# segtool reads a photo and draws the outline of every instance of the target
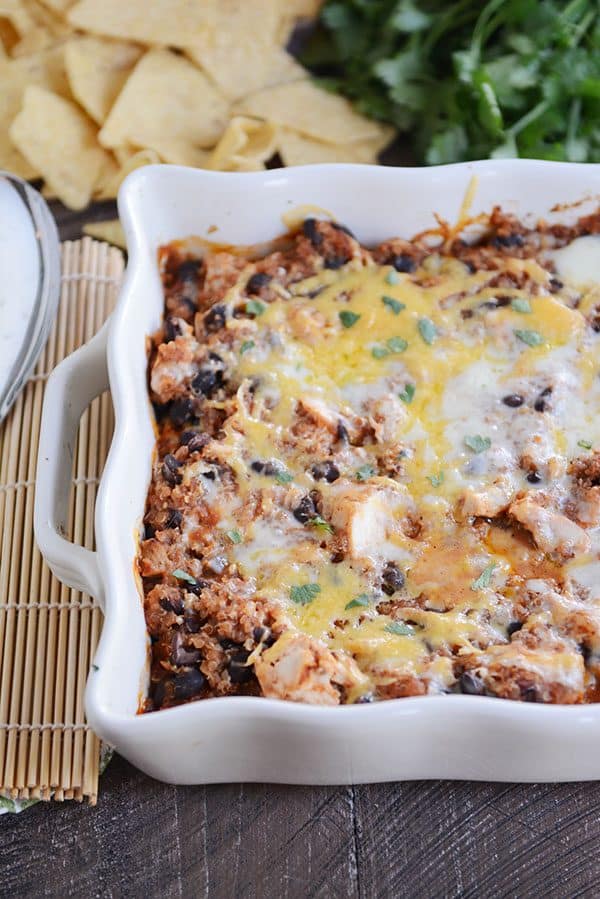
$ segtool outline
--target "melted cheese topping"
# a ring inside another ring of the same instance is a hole
[[[550,273],[533,260],[502,258],[500,272],[525,287],[497,287],[499,270],[470,272],[459,260],[432,254],[416,272],[401,275],[389,267],[356,261],[297,283],[254,318],[252,341],[231,353],[232,376],[239,384],[237,412],[225,422],[221,454],[236,475],[236,498],[216,497],[223,529],[236,528],[240,538],[228,547],[228,562],[254,587],[256,595],[277,603],[287,631],[303,633],[344,658],[352,658],[362,673],[345,699],[412,677],[420,680],[429,692],[446,691],[456,682],[451,659],[480,659],[488,664],[520,664],[520,649],[507,662],[509,631],[528,583],[566,584],[600,602],[597,585],[599,533],[596,521],[575,524],[568,504],[574,502],[568,462],[600,445],[600,386],[596,336],[584,318],[597,296],[583,295],[576,309],[571,292],[551,294]],[[548,682],[569,668],[560,651],[528,655],[527,666]],[[527,503],[541,497],[549,508],[543,535],[536,533]],[[318,491],[319,510],[303,521],[293,514],[310,491]],[[519,498],[520,503],[507,530],[488,524]],[[559,271],[570,273],[581,249],[563,249]],[[315,463],[333,462],[339,476],[330,481],[316,474]],[[392,563],[405,581],[387,589],[385,569]],[[543,602],[529,623],[555,621]],[[223,300],[235,307],[245,274]]]

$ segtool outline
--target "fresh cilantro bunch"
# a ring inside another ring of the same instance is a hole
[[[349,97],[361,113],[389,122],[410,136],[417,159],[430,165],[487,157],[515,156],[574,161],[600,161],[600,0],[488,0],[487,4],[473,0],[327,0],[318,25],[302,57],[324,85]]]

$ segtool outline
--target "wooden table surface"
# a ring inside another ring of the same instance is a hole
[[[328,897],[411,899],[518,897],[569,899],[600,896],[600,784],[524,785],[419,782],[347,787],[292,787],[265,785],[232,785],[180,788],[152,781],[116,756],[101,779],[98,804],[95,808],[70,802],[37,804],[19,815],[0,816],[0,897],[118,897],[154,899],[213,897],[272,899]],[[107,204],[76,216],[54,205],[63,238],[79,238],[82,221],[112,217],[115,208]]]

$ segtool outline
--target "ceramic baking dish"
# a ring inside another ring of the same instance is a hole
[[[35,522],[38,543],[51,568],[64,582],[95,596],[105,609],[104,627],[86,692],[87,719],[96,732],[139,768],[160,779],[178,783],[249,781],[325,784],[430,778],[450,778],[507,781],[582,780],[600,778],[600,705],[546,706],[484,697],[455,695],[399,699],[367,705],[324,708],[254,697],[213,698],[145,715],[136,714],[148,679],[148,641],[135,569],[136,543],[150,476],[154,434],[146,378],[146,337],[159,326],[164,305],[155,252],[160,244],[192,235],[227,243],[252,244],[270,240],[285,230],[281,217],[298,206],[321,207],[346,224],[368,245],[396,235],[408,237],[434,223],[434,212],[455,222],[473,175],[478,177],[471,211],[489,211],[496,203],[524,218],[550,217],[553,205],[568,204],[553,215],[565,221],[589,211],[600,195],[600,166],[527,161],[491,161],[422,169],[406,169],[344,165],[325,165],[243,174],[213,173],[170,166],[148,166],[130,175],[120,190],[119,207],[129,246],[129,262],[118,305],[107,326],[88,344],[58,366],[47,385],[40,442]],[[115,434],[98,495],[95,518],[96,552],[69,543],[62,537],[74,441],[80,415],[92,398],[110,386],[116,417]],[[568,205],[586,198],[588,202],[573,209]]]

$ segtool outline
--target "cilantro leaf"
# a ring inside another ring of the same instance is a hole
[[[408,342],[404,339],[398,336],[393,336],[386,341],[386,344],[389,350],[393,353],[401,353],[405,351],[408,346]]]
[[[592,442],[584,439],[580,439],[577,443],[578,446],[586,450],[591,450],[593,445]]]
[[[282,469],[275,475],[275,479],[280,485],[284,485],[290,483],[293,479],[293,475],[284,469]]]
[[[360,481],[364,481],[375,475],[375,470],[372,465],[367,463],[359,467],[355,474],[356,478]]]
[[[363,593],[356,597],[352,600],[346,604],[345,609],[347,610],[358,607],[365,607],[369,606],[370,602],[370,598],[367,594]]]
[[[531,347],[536,347],[540,345],[544,342],[544,339],[540,333],[534,330],[524,329],[515,329],[514,333],[517,338]]]
[[[433,344],[437,336],[437,330],[433,322],[428,317],[423,317],[418,320],[418,330],[424,342],[429,345]]]
[[[397,285],[399,283],[400,279],[399,275],[396,270],[392,268],[387,274],[385,278],[386,283],[391,286]]]
[[[252,340],[245,340],[241,345],[240,350],[240,354],[244,354],[246,352],[250,350],[255,347],[255,342]]]
[[[185,571],[181,569],[176,569],[172,572],[172,576],[178,580],[186,582],[192,585],[198,585],[198,580]]]
[[[384,294],[381,298],[384,305],[390,309],[394,313],[392,314],[398,315],[402,310],[406,308],[406,305],[400,301],[392,297]]]
[[[257,300],[252,299],[246,301],[245,308],[246,312],[251,315],[258,316],[262,315],[266,308],[265,304]]]
[[[235,529],[234,530],[230,530],[226,532],[226,534],[230,541],[234,544],[240,544],[243,540],[242,536],[239,530]]]
[[[436,488],[440,486],[444,481],[444,471],[440,469],[440,472],[436,475],[427,476],[427,478],[430,482],[433,487]]]
[[[323,532],[330,533],[330,534],[334,532],[333,526],[319,515],[317,515],[309,521],[310,526],[314,527],[318,530]]]
[[[411,626],[399,621],[393,621],[384,627],[385,632],[400,636],[408,636],[413,634],[414,630]]]
[[[398,394],[399,398],[406,404],[411,404],[415,394],[416,388],[414,384],[407,383],[405,386],[404,391]]]
[[[475,581],[472,582],[471,587],[472,591],[476,591],[487,588],[490,584],[493,573],[497,566],[497,563],[489,563],[484,569]]]
[[[298,585],[290,587],[290,599],[295,603],[303,606],[311,603],[321,591],[321,587],[316,583],[309,583],[302,585]]]
[[[511,302],[511,308],[515,311],[522,314],[529,314],[533,311],[529,300],[525,298],[514,298]]]
[[[349,328],[353,326],[360,318],[360,314],[355,313],[350,310],[343,310],[339,312],[339,318],[344,328]]]
[[[386,357],[390,354],[390,350],[386,347],[379,345],[377,345],[372,348],[371,352],[372,356],[376,359],[381,359]]]
[[[491,447],[491,439],[488,437],[483,437],[480,435],[467,435],[464,439],[464,444],[476,454],[479,454],[487,450]]]

